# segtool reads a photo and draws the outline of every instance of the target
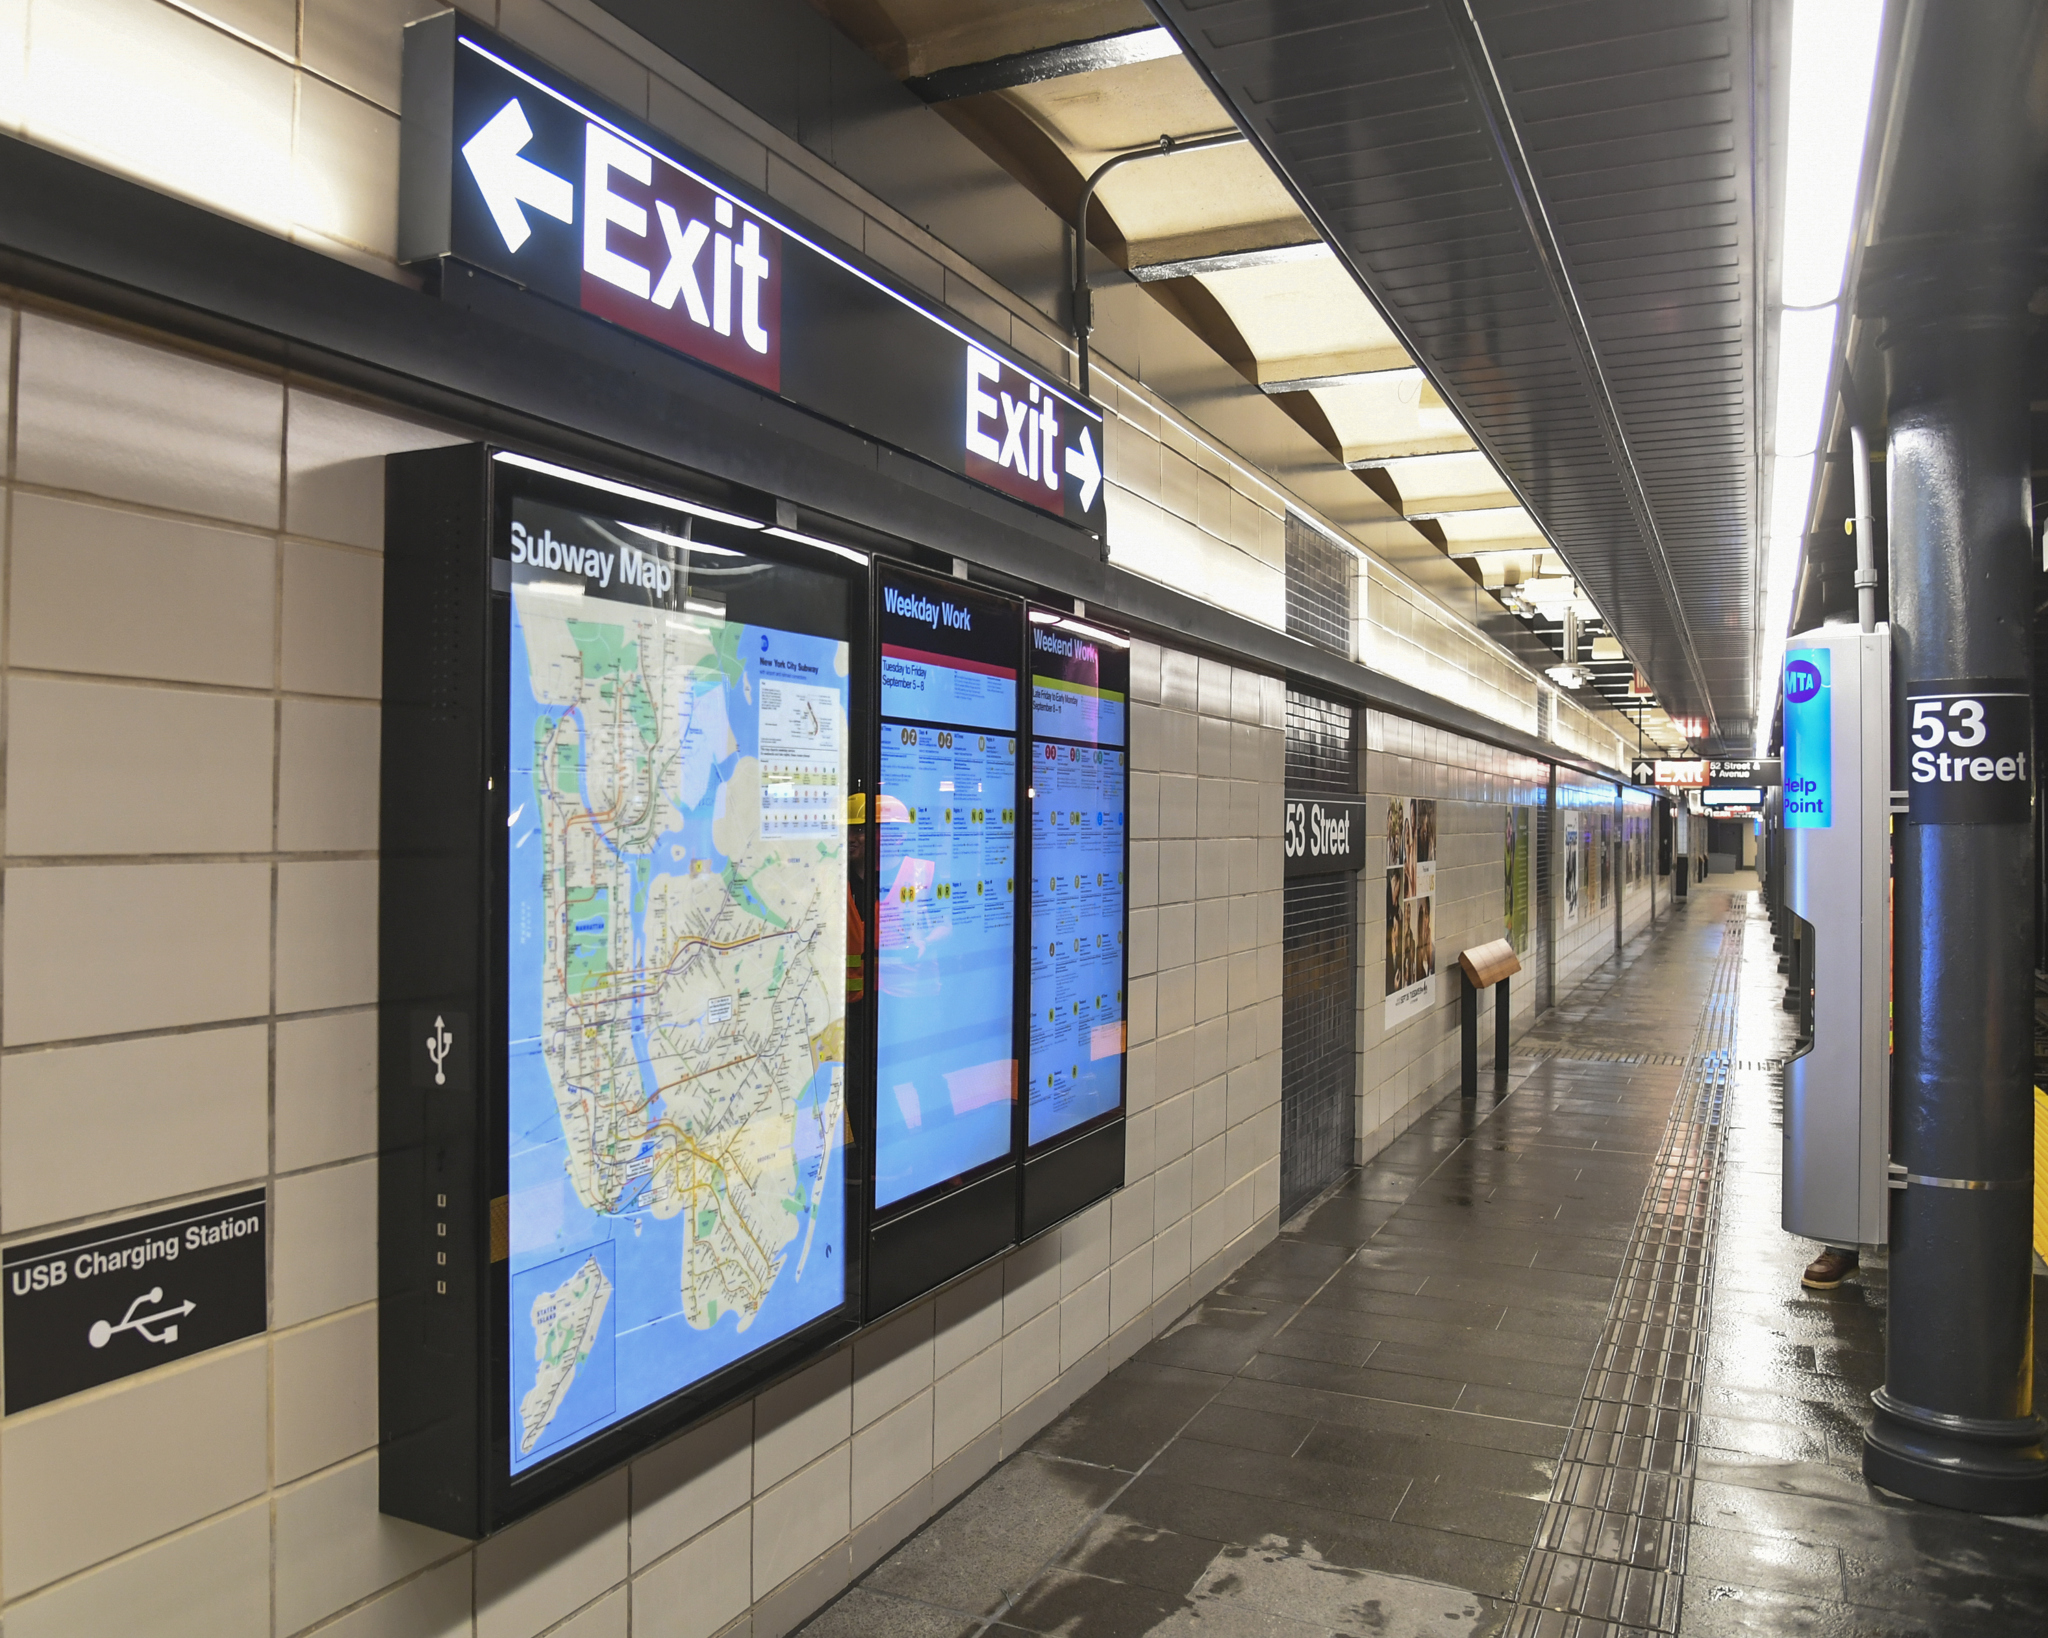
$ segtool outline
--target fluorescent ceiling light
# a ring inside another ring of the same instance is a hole
[[[1787,309],[1780,314],[1777,391],[1775,399],[1772,449],[1781,459],[1813,454],[1821,438],[1834,357],[1838,306],[1830,305],[1809,309]]]
[[[767,528],[766,533],[771,536],[837,555],[863,565],[869,562],[869,554],[817,537],[778,526]]]
[[[1851,240],[1883,15],[1882,0],[1797,0],[1792,22],[1787,125],[1787,167],[1781,241],[1781,302],[1790,307],[1814,306],[1838,299]]]
[[[493,456],[496,461],[566,481],[605,493],[743,529],[758,530],[766,527],[759,520],[607,479],[522,454],[500,450]]]
[[[738,550],[712,545],[682,536],[631,523],[623,523],[623,527],[643,537],[693,553],[724,557],[739,557],[745,555]]]
[[[1816,452],[1824,430],[1844,275],[1852,244],[1884,10],[1883,0],[1796,0],[1791,29],[1785,181],[1779,230],[1780,280],[1776,354],[1778,375],[1770,435],[1772,477],[1762,545],[1765,599],[1757,678],[1757,699],[1773,700],[1814,480]],[[1767,749],[1772,712],[1759,709],[1755,731],[1758,755]]]

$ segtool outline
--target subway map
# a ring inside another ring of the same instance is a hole
[[[847,649],[841,641],[732,622],[710,613],[592,595],[597,585],[513,573],[507,877],[511,1468],[516,1473],[728,1364],[843,1302],[841,1139],[845,1033]]]

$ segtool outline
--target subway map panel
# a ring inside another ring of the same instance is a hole
[[[512,525],[507,872],[510,1470],[519,1474],[844,1303],[844,1089],[848,648],[839,640],[724,619],[721,607],[684,600],[687,553],[647,559],[605,521],[521,502]]]

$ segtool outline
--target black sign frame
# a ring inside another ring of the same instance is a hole
[[[873,1204],[874,1166],[867,1173],[870,1237],[867,1261],[867,1317],[875,1320],[1009,1249],[1017,1240],[1016,1170],[1021,1152],[1016,1115],[1018,1087],[1013,1073],[1011,1138],[1007,1151],[953,1178],[937,1179],[885,1207]],[[1019,971],[1019,938],[1029,916],[1024,904],[1030,865],[1030,835],[1024,812],[1024,767],[1029,731],[1023,600],[956,578],[946,578],[897,560],[877,557],[871,565],[871,643],[876,684],[868,741],[877,747],[882,723],[880,673],[892,617],[885,609],[885,586],[994,615],[1013,625],[1007,641],[992,650],[951,636],[941,625],[922,641],[970,660],[1000,653],[1016,675],[1016,732],[1018,747],[1011,800],[1016,816],[1012,839],[1017,883],[1012,931],[1012,1063],[1021,1066],[1027,1043],[1024,1032],[1028,993]],[[880,1037],[880,892],[885,889],[880,866],[880,767],[877,763],[867,810],[869,857],[875,861],[867,907],[874,958],[877,1057]],[[879,1097],[880,1069],[870,1079]]]
[[[1315,794],[1287,794],[1283,800],[1283,875],[1288,878],[1362,871],[1366,863],[1369,803],[1364,800]]]
[[[268,1328],[267,1190],[261,1187],[12,1246],[0,1258],[6,1337],[4,1410],[10,1415],[262,1333]]]
[[[515,498],[600,513],[832,577],[845,585],[853,721],[872,720],[865,566],[776,539],[702,507],[690,518],[643,487],[590,474],[598,494],[573,471],[481,444],[388,456],[380,938],[380,1506],[385,1512],[472,1539],[491,1534],[850,1335],[859,1325],[865,1276],[864,1152],[872,986],[847,1002],[844,1298],[837,1307],[514,1476],[510,1469],[510,1292],[506,1053],[506,880],[511,791],[505,670],[509,661],[511,582],[507,545]],[[872,766],[857,735],[849,750],[851,791],[867,790]]]
[[[478,268],[918,457],[1072,527],[1097,557],[1107,556],[1103,410],[967,320],[939,312],[883,269],[494,31],[452,10],[406,25],[402,100],[399,259],[428,269],[445,259]],[[603,185],[603,220],[593,236],[587,191]],[[588,149],[597,140],[618,164],[596,165]],[[735,333],[765,341],[759,353],[735,341]],[[646,265],[620,254],[645,245]]]
[[[1129,633],[1098,621],[1076,617],[1063,610],[1036,604],[1027,607],[1025,681],[1029,693],[1039,675],[1056,675],[1058,660],[1040,646],[1038,632],[1095,642],[1106,679],[1120,682],[1124,701],[1124,792],[1119,975],[1122,996],[1124,1041],[1120,1061],[1117,1106],[1033,1145],[1029,1136],[1029,1087],[1021,1088],[1017,1109],[1018,1145],[1025,1158],[1019,1174],[1019,1238],[1028,1240],[1122,1186],[1125,1175],[1130,1052],[1129,1025],[1130,858],[1131,740],[1135,712],[1130,696]],[[1019,988],[1024,1000],[1023,1078],[1028,1084],[1033,1068],[1029,1036],[1031,947],[1038,932],[1028,912],[1020,929]],[[1034,707],[1027,703],[1028,789],[1035,825],[1038,748]],[[1027,854],[1028,879],[1036,881],[1036,863]]]
[[[1931,679],[1905,683],[1894,779],[1908,792],[1906,823],[1921,826],[2028,823],[2032,816],[2034,774],[2027,762],[2034,750],[2031,694],[2023,679]]]

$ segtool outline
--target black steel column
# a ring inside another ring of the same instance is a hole
[[[2031,1401],[2032,1280],[2030,1263],[2034,862],[2029,822],[1914,824],[1901,819],[1895,828],[1896,912],[1893,1164],[1908,1180],[1893,1196],[1885,1379],[1863,1457],[1866,1478],[1894,1491],[1952,1507],[2012,1515],[2048,1509],[2048,1454]],[[1893,637],[1894,785],[1905,782],[1898,701],[1917,686],[1951,680],[2031,679],[2030,447],[2023,336],[2032,267],[2020,246],[1949,235],[1880,246],[1866,288],[1882,306],[1889,398],[1890,605]]]

